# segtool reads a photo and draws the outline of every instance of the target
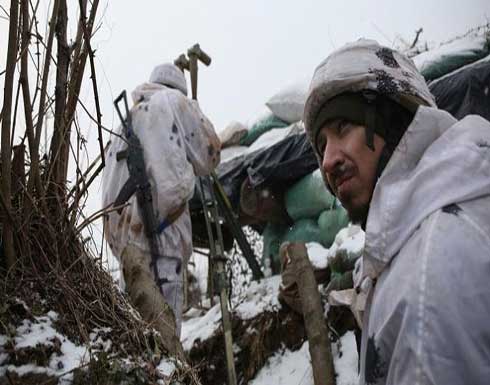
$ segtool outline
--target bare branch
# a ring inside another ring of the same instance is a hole
[[[7,19],[8,19],[10,18],[9,14],[5,8],[0,3],[0,10],[2,10],[5,14]]]
[[[42,84],[40,94],[39,109],[37,117],[34,148],[35,150],[35,157],[31,159],[30,173],[28,183],[28,193],[32,193],[35,184],[39,190],[37,195],[42,197],[43,193],[42,188],[38,182],[40,180],[39,159],[39,147],[42,129],[42,127],[45,111],[45,107],[47,92],[47,87],[49,75],[49,71],[51,59],[51,55],[54,37],[54,26],[57,22],[57,18],[59,5],[59,0],[55,0],[54,2],[50,24],[51,28],[49,30],[48,40],[46,48],[42,79]]]
[[[65,112],[67,100],[68,71],[70,60],[70,50],[67,40],[67,24],[68,20],[66,0],[60,0],[59,14],[56,26],[57,52],[57,57],[58,61],[56,74],[54,131],[50,147],[49,174],[48,179],[55,191],[50,191],[58,197],[62,196],[66,180],[66,172],[68,161],[68,148],[67,143],[69,140],[69,125],[65,119]]]
[[[76,67],[74,67],[77,71],[73,71],[70,77],[70,82],[68,100],[67,105],[66,120],[68,124],[72,121],[74,112],[76,108],[79,92],[83,78],[84,70],[86,61],[88,54],[87,45],[84,43],[78,59]],[[99,1],[98,0],[94,0],[90,13],[90,15],[86,26],[87,34],[91,36],[96,13]],[[80,19],[80,23],[85,23],[85,20]]]
[[[13,226],[15,225],[15,221],[12,214],[10,209],[7,206],[7,201],[4,197],[1,191],[0,192],[0,202],[4,213],[12,226]],[[5,222],[4,225],[5,227]]]
[[[127,143],[127,140],[123,135],[119,134],[112,130],[108,128],[103,125],[101,125],[102,130],[107,132],[112,135],[119,137],[119,138]],[[82,107],[89,117],[93,122],[97,123],[97,121],[91,114],[81,100],[78,100],[78,102]]]
[[[100,162],[101,158],[99,154],[96,158],[90,165],[77,181],[75,186],[71,189],[68,195],[69,199],[76,191],[79,187],[82,182],[85,186],[86,184],[85,180],[86,180],[89,174],[93,169],[99,162]],[[111,142],[109,142],[104,150],[105,152],[105,150],[110,143]]]
[[[87,191],[90,186],[102,170],[103,169],[102,165],[99,165],[99,166],[94,173],[87,182],[79,193],[79,196],[83,196]],[[75,206],[73,203],[68,210],[68,212],[69,212],[75,208]]]
[[[21,82],[20,84],[20,80],[17,85],[16,95],[15,100],[14,106],[13,119],[11,131],[11,148],[12,148],[15,137],[15,131],[17,120],[18,103],[19,101]]]
[[[30,42],[29,17],[29,5],[28,0],[21,0],[22,28],[22,47],[23,53],[21,59],[21,65],[20,82],[22,86],[23,97],[26,129],[26,134],[28,139],[30,158],[32,159],[36,156],[37,150],[35,147],[35,141],[32,112],[32,107],[30,95],[28,72],[28,49]]]
[[[84,40],[87,47],[89,57],[91,72],[91,76],[94,95],[96,111],[97,115],[98,137],[99,146],[102,163],[102,167],[106,166],[105,165],[104,149],[102,135],[102,126],[101,122],[102,116],[100,109],[98,90],[97,84],[95,67],[94,60],[94,52],[91,47],[90,41],[90,37],[87,29],[84,22],[81,23],[83,30]],[[85,19],[86,12],[85,7],[84,0],[79,0],[80,10],[81,14],[81,18]]]
[[[10,213],[11,205],[11,148],[10,141],[11,119],[12,97],[13,86],[17,49],[18,21],[18,17],[19,5],[17,0],[11,0],[10,11],[9,38],[7,55],[6,74],[4,88],[4,95],[2,127],[1,138],[2,182],[2,193],[4,198],[4,206],[5,218]],[[7,264],[7,268],[12,267],[15,263],[15,258],[13,234],[13,229],[11,223],[5,220],[2,234]]]
[[[76,232],[79,233],[87,226],[91,223],[103,216],[115,211],[119,210],[131,204],[127,202],[115,207],[112,207],[112,203],[106,207],[98,211],[97,211],[87,218],[77,227]]]

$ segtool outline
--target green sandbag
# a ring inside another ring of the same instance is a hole
[[[321,232],[316,220],[312,219],[302,219],[295,222],[286,232],[283,238],[283,242],[314,242],[321,243]]]
[[[440,48],[443,52],[438,54],[436,49],[434,60],[430,60],[423,64],[420,70],[427,82],[443,76],[457,69],[481,59],[490,54],[490,40],[483,36],[476,38],[467,38],[460,41],[456,41]]]
[[[263,242],[262,265],[264,267],[270,266],[272,273],[275,274],[279,273],[281,264],[279,253],[279,249],[285,232],[287,231],[288,227],[287,225],[278,224],[268,222],[262,234],[263,238]]]
[[[286,209],[290,217],[295,220],[310,218],[318,218],[321,212],[330,208],[334,205],[335,198],[327,189],[324,183],[324,181],[319,170],[318,169],[312,173],[307,175],[294,184],[286,193],[285,196]]]
[[[248,131],[248,132],[240,141],[240,145],[249,146],[259,138],[263,134],[269,131],[274,128],[284,128],[290,125],[288,123],[283,121],[272,114],[254,124]]]
[[[344,208],[340,206],[330,210],[326,210],[322,212],[318,219],[318,226],[320,230],[321,236],[321,244],[325,247],[329,248],[335,240],[335,237],[340,230],[348,225],[349,219],[346,212]]]

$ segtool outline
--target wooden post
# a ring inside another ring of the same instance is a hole
[[[306,248],[303,243],[288,243],[281,246],[281,254],[285,253],[293,265],[296,276],[296,280],[302,304],[302,308],[305,326],[309,343],[309,350],[312,362],[314,385],[335,385],[335,374],[328,331],[323,313],[323,309],[317,283],[314,275],[313,268],[309,260]]]

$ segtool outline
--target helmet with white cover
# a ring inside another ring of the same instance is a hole
[[[411,119],[419,105],[436,107],[434,99],[424,79],[415,66],[412,60],[395,50],[382,46],[373,40],[361,39],[355,42],[347,44],[329,55],[315,70],[310,86],[304,112],[305,127],[317,155],[321,158],[317,145],[318,133],[328,120],[344,118],[366,127],[366,144],[372,148],[372,140],[374,133],[381,135],[387,143],[392,142],[395,147],[407,128],[405,124],[395,133],[391,123],[394,117],[407,112]],[[390,135],[395,135],[394,139],[390,141]],[[387,115],[390,119],[381,119]]]

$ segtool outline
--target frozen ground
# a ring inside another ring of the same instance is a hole
[[[309,345],[306,341],[298,351],[283,350],[278,352],[268,360],[267,364],[259,371],[254,380],[249,383],[252,385],[313,385],[313,375],[310,363]],[[340,344],[332,344],[332,353],[334,357],[334,364],[337,375],[337,385],[355,385],[359,382],[357,370],[358,362],[358,356],[354,334],[348,331],[340,340]]]
[[[278,351],[270,358],[265,366],[260,370],[251,384],[256,385],[308,385],[313,384],[312,372],[307,341],[299,350],[295,351],[284,349]],[[280,276],[274,276],[251,284],[249,288],[241,295],[234,310],[236,315],[245,320],[250,319],[267,310],[275,311],[281,306],[277,299],[281,282]],[[312,264],[317,268],[325,268],[338,249],[345,249],[349,255],[357,255],[361,252],[364,242],[364,234],[358,226],[349,226],[339,232],[334,243],[329,250],[316,243],[308,243],[307,248]],[[335,369],[337,374],[337,385],[349,385],[358,383],[358,357],[355,339],[353,332],[348,332],[341,338],[339,343],[332,345]],[[220,327],[221,315],[218,303],[205,314],[188,320],[183,323],[181,338],[185,349],[189,351],[197,340],[207,340]]]
[[[86,366],[94,353],[101,352],[110,353],[112,342],[107,336],[111,333],[111,328],[94,329],[89,335],[90,343],[86,345],[78,345],[57,330],[56,325],[59,315],[52,310],[45,315],[33,317],[32,321],[25,318],[18,327],[10,331],[9,335],[0,335],[0,378],[4,378],[6,372],[15,373],[20,376],[32,373],[43,374],[58,378],[59,385],[72,384],[74,369]],[[157,376],[163,379],[172,375],[177,366],[170,360],[164,357],[156,367]],[[15,355],[13,362],[19,357],[27,357],[31,354],[32,358],[28,364],[9,364],[9,353]],[[35,364],[36,356],[33,351],[38,352],[47,358],[47,365]],[[136,367],[140,364],[126,360],[127,366]]]

